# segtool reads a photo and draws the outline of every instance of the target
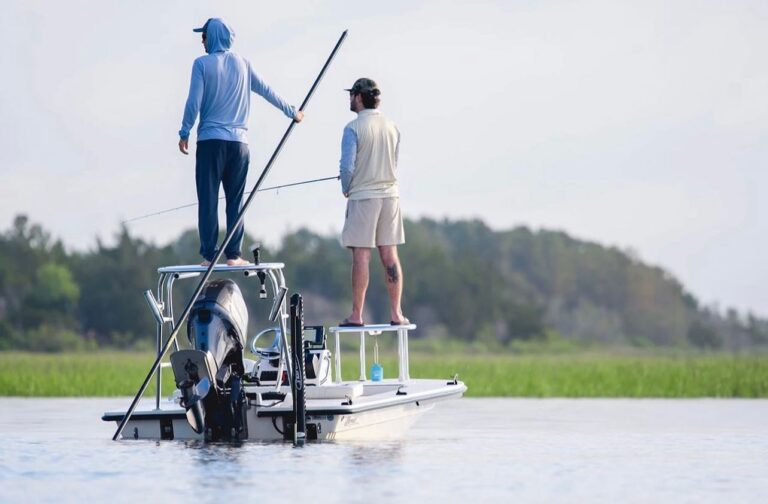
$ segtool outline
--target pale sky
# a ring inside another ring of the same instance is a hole
[[[294,2],[110,2],[5,0],[3,6],[5,50],[0,55],[0,229],[8,229],[14,215],[24,212],[74,249],[93,248],[97,235],[109,242],[122,220],[195,201],[193,156],[180,155],[176,143],[193,59],[203,53],[199,37],[190,31],[212,16],[224,17],[236,30],[235,51],[250,59],[258,73],[289,102],[299,105],[342,30],[349,28],[349,36],[267,180],[266,186],[337,174],[342,127],[353,118],[344,89],[361,75],[376,79],[382,90],[382,111],[397,123],[402,134],[400,167],[401,202],[405,216],[460,219],[478,217],[499,231],[519,225],[565,231],[574,237],[634,251],[644,261],[668,270],[702,301],[768,315],[768,268],[763,251],[768,247],[768,201],[763,197],[768,181],[768,1],[665,0]],[[327,182],[258,196],[245,220],[248,232],[274,245],[284,233],[306,226],[320,233],[340,232],[345,202],[336,183]],[[279,111],[254,95],[249,133],[252,161],[248,184],[251,188],[289,122]],[[163,245],[197,223],[194,208],[131,223],[131,232]]]

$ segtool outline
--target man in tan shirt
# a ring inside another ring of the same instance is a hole
[[[362,316],[369,279],[369,265],[372,249],[377,248],[386,273],[386,283],[390,300],[391,324],[398,325],[411,323],[402,313],[401,303],[403,279],[402,270],[397,252],[397,245],[405,243],[396,173],[400,134],[395,124],[378,111],[380,90],[372,79],[360,78],[348,89],[350,96],[350,110],[357,113],[358,117],[346,125],[343,133],[340,169],[342,192],[348,200],[344,228],[342,232],[342,244],[352,250],[352,279],[353,301],[352,313],[339,325],[344,326],[363,326]]]

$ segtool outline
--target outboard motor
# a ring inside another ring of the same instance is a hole
[[[246,401],[242,380],[244,373],[243,348],[245,343],[248,320],[247,309],[240,290],[236,283],[228,279],[217,279],[208,282],[190,313],[187,326],[188,338],[194,349],[174,352],[170,358],[177,386],[181,393],[181,404],[187,411],[187,420],[196,433],[205,432],[206,441],[247,439]]]

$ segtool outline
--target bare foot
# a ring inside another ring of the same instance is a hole
[[[409,319],[403,316],[403,317],[398,320],[397,320],[393,318],[390,323],[392,325],[409,325],[410,323]]]
[[[211,263],[207,260],[205,260],[200,263],[200,266],[205,267],[209,267]]]
[[[226,262],[227,266],[245,266],[251,264],[250,262],[239,257],[240,258],[232,259],[228,259]]]

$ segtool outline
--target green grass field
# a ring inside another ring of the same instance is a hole
[[[439,355],[411,351],[411,377],[438,377],[451,378],[456,372],[469,388],[467,397],[743,397],[751,398],[768,397],[768,357],[735,356],[722,354],[677,356],[641,355],[616,355],[604,353],[553,356],[543,355]],[[153,354],[147,353],[97,352],[89,354],[41,354],[2,352],[0,356],[0,396],[131,396],[137,391],[153,361]],[[344,378],[352,380],[358,377],[358,361],[355,352],[343,352]],[[382,361],[385,371],[385,378],[397,376],[397,366],[393,357]],[[164,371],[163,394],[170,394],[174,388],[171,369]],[[152,381],[145,397],[151,396],[155,388]]]

